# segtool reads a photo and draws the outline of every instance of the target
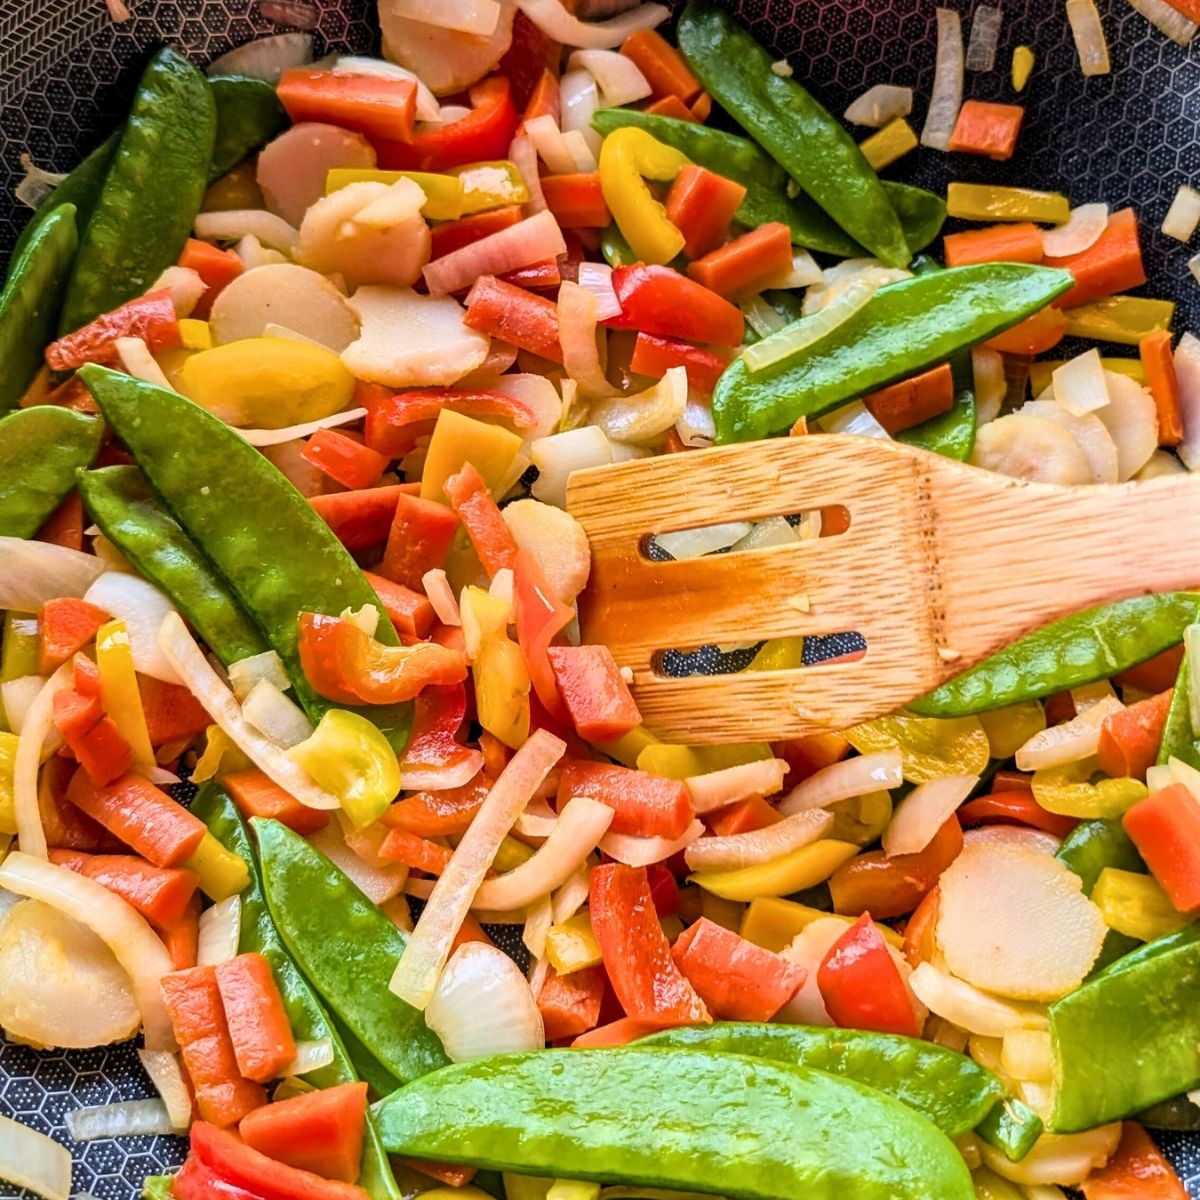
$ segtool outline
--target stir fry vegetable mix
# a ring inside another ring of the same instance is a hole
[[[718,748],[662,744],[643,724],[629,681],[603,646],[580,645],[574,605],[590,574],[587,538],[564,504],[572,470],[730,440],[836,432],[896,439],[1020,478],[1067,485],[1142,480],[1199,462],[1200,344],[1187,332],[1172,352],[1171,305],[1125,294],[1144,283],[1137,214],[1027,190],[954,183],[944,198],[877,175],[917,143],[908,89],[876,86],[839,120],[714,4],[692,0],[669,42],[654,4],[591,23],[548,1],[382,6],[386,61],[276,62],[270,78],[203,74],[170,49],[147,65],[126,124],[43,199],[13,258],[0,303],[0,609],[0,1027],[35,1046],[91,1047],[141,1034],[156,1100],[72,1114],[73,1136],[190,1131],[190,1156],[178,1176],[147,1181],[147,1196],[386,1200],[450,1184],[462,1195],[593,1200],[604,1183],[748,1197],[889,1196],[1183,1195],[1140,1123],[1186,1123],[1200,1074],[1194,998],[1200,882],[1200,593],[1140,596],[1041,629],[889,718],[800,740]],[[1005,160],[1020,143],[1021,108],[959,100],[938,80],[923,143]],[[664,535],[657,549],[678,559],[838,533],[829,512]],[[69,1194],[68,1152],[9,1122],[0,1129],[0,1175],[55,1197]],[[1137,347],[1137,356],[1047,358],[1067,333]],[[806,647],[798,637],[755,646],[751,671],[801,666]],[[189,809],[166,790],[186,774],[201,788]],[[987,21],[967,58],[995,63]],[[1012,61],[1018,91],[1036,64],[1029,51]],[[947,213],[965,223],[936,244]]]

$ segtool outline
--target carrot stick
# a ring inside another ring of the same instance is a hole
[[[1015,262],[1039,264],[1044,256],[1042,229],[1027,222],[995,226],[948,235],[944,237],[944,250],[947,267],[953,267],[990,262]]]
[[[366,1116],[367,1083],[359,1082],[324,1088],[264,1106],[248,1114],[240,1123],[239,1132],[245,1144],[272,1159],[326,1178],[354,1183],[359,1174]]]
[[[384,543],[387,539],[399,496],[415,489],[408,485],[390,485],[382,487],[335,493],[310,497],[309,502],[347,549],[354,551],[365,550]]]
[[[304,806],[258,768],[251,768],[222,775],[220,780],[242,814],[248,820],[255,817],[277,820],[304,837],[326,827],[329,822],[329,813]]]
[[[668,95],[656,100],[651,104],[647,105],[643,111],[649,114],[695,123],[699,120],[688,107],[676,95]]]
[[[650,85],[655,97],[674,96],[689,106],[701,93],[701,83],[692,72],[678,50],[673,47],[659,34],[651,30],[639,30],[629,35],[621,45],[620,52],[636,64]]]
[[[944,363],[923,373],[884,388],[864,398],[865,406],[890,435],[915,426],[933,417],[949,411],[953,407],[955,394],[952,372],[949,364]]]
[[[1137,218],[1132,208],[1126,208],[1110,215],[1106,230],[1092,246],[1077,254],[1060,258],[1045,258],[1044,265],[1069,270],[1075,278],[1076,286],[1055,301],[1057,305],[1067,309],[1145,284],[1146,278],[1139,241]]]
[[[1178,385],[1171,347],[1171,334],[1165,330],[1155,330],[1142,339],[1139,345],[1139,353],[1145,374],[1147,385],[1155,402],[1158,418],[1159,444],[1163,446],[1176,446],[1182,441],[1184,433]]]
[[[725,238],[730,223],[746,195],[746,187],[705,168],[690,164],[681,170],[672,185],[666,201],[666,216],[685,237],[684,252],[690,259],[700,258],[717,248]]]
[[[522,125],[541,116],[549,115],[559,124],[561,108],[559,82],[555,73],[547,67],[543,69],[526,105],[522,120]]]
[[[537,1004],[543,1018],[546,1039],[551,1042],[567,1038],[575,1038],[595,1028],[599,1019],[607,978],[602,966],[596,965],[561,976],[551,966],[537,996]]]
[[[1002,333],[988,340],[985,345],[1002,353],[1024,356],[1032,356],[1049,350],[1061,341],[1066,332],[1067,318],[1055,307],[1047,307]]]
[[[244,272],[244,263],[233,250],[224,250],[200,239],[188,238],[178,261],[180,267],[196,271],[207,288],[195,306],[191,316],[205,321],[211,313],[213,302],[225,287]]]
[[[439,877],[450,861],[451,851],[445,847],[402,829],[391,828],[378,849],[380,857],[390,862],[400,863]]]
[[[94,880],[124,899],[143,916],[161,930],[171,926],[183,917],[199,884],[198,876],[188,870],[177,868],[158,868],[135,856],[123,855],[91,855],[74,851],[50,850],[49,860]]]
[[[261,1083],[280,1076],[296,1056],[296,1046],[281,997],[269,963],[260,953],[253,952],[240,954],[216,967],[216,980],[239,1071],[245,1078]]]
[[[517,550],[516,542],[479,471],[468,462],[461,470],[446,481],[444,489],[452,510],[462,523],[489,577],[494,577],[501,569],[514,567]]]
[[[962,106],[952,134],[949,149],[954,152],[971,153],[1002,161],[1010,159],[1014,153],[1025,110],[1019,106],[971,100],[967,100]]]
[[[369,571],[364,573],[367,580],[375,591],[386,613],[399,633],[423,638],[428,635],[435,621],[435,615],[432,605],[423,593]]]
[[[601,189],[599,171],[548,176],[540,182],[546,204],[563,228],[605,228],[612,220]]]
[[[1124,828],[1151,872],[1180,912],[1190,914],[1200,910],[1200,803],[1183,784],[1173,784],[1166,788],[1155,792],[1132,807],[1123,818]]]
[[[43,604],[38,622],[38,674],[50,674],[94,639],[99,628],[110,619],[109,615],[95,605],[78,598],[65,597],[50,600]]]
[[[740,299],[754,295],[788,275],[792,267],[791,232],[787,225],[779,222],[765,224],[692,262],[688,268],[688,276],[727,299]]]
[[[1097,754],[1101,770],[1115,778],[1131,777],[1144,780],[1148,768],[1155,762],[1161,742],[1174,689],[1169,689],[1111,714],[1103,722]]]
[[[175,971],[185,970],[195,967],[198,961],[199,941],[199,921],[201,906],[200,895],[195,894],[179,920],[160,932],[160,936],[171,958]]]
[[[445,505],[411,495],[403,495],[396,502],[389,532],[385,534],[386,547],[382,563],[378,569],[380,575],[413,590],[421,588],[424,574],[429,570],[442,567],[460,527],[458,515]]]
[[[573,1048],[607,1048],[626,1045],[661,1029],[663,1025],[627,1016],[586,1032],[575,1039],[571,1044]]]

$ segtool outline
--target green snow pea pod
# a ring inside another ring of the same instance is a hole
[[[32,538],[75,485],[77,470],[89,465],[98,451],[104,432],[104,423],[99,418],[52,406],[42,405],[12,412],[0,419],[0,536]]]
[[[0,298],[0,414],[15,408],[42,365],[45,346],[52,340],[78,243],[75,208],[68,203],[57,207],[40,222],[19,256],[15,256]]]
[[[204,783],[192,804],[192,811],[203,821],[220,843],[247,862],[251,884],[241,893],[239,952],[260,952],[271,965],[295,1038],[306,1040],[330,1038],[335,1059],[329,1065],[309,1073],[306,1079],[319,1089],[357,1080],[358,1076],[345,1046],[316,994],[287,951],[268,910],[263,891],[261,873],[250,834],[235,804],[218,783]],[[400,1200],[402,1193],[395,1181],[373,1117],[369,1113],[359,1183],[374,1200]]]
[[[794,79],[781,77],[771,70],[772,56],[726,13],[709,0],[691,0],[678,21],[677,37],[680,50],[702,83],[733,119],[763,147],[837,224],[884,262],[893,267],[906,267],[912,255],[899,219],[876,173],[842,125]]]
[[[980,1137],[1001,1151],[1010,1161],[1017,1162],[1028,1155],[1044,1130],[1044,1123],[1035,1111],[1018,1098],[1008,1095],[997,1102],[976,1129]]]
[[[191,63],[169,47],[155,53],[142,75],[128,119],[110,162],[98,199],[82,234],[60,321],[60,330],[72,331],[145,291],[162,270],[176,261],[198,212],[206,185],[216,126],[216,109],[207,80]]]
[[[330,1019],[334,1024],[359,1077],[367,1082],[372,1092],[379,1097],[387,1096],[402,1086],[402,1082],[389,1072],[360,1041],[349,1027],[331,1012]]]
[[[788,187],[795,188],[786,171],[754,142],[719,129],[632,109],[600,109],[593,115],[592,126],[604,136],[622,126],[636,126],[685,154],[690,161],[745,186],[747,193],[734,218],[749,229],[774,221],[789,225],[794,243],[822,253],[845,257],[869,256],[870,252],[850,236],[803,192],[791,197]],[[930,191],[904,184],[883,180],[882,187],[900,221],[907,244],[914,252],[925,247],[936,237],[946,219],[946,203]]]
[[[170,512],[227,583],[283,662],[298,701],[315,721],[333,705],[315,693],[303,673],[298,652],[300,611],[310,611],[334,615],[372,603],[381,613],[376,638],[390,645],[399,644],[395,630],[360,568],[307,501],[273,465],[224,423],[186,397],[90,363],[79,371],[107,419]],[[411,704],[355,709],[375,723],[402,749],[411,724]]]
[[[780,1024],[721,1022],[715,1024],[667,1030],[639,1040],[638,1047],[680,1047],[753,1056],[816,1069],[849,1078],[886,1094],[923,1114],[948,1136],[953,1138],[977,1126],[1005,1091],[997,1076],[968,1058],[936,1044],[900,1036],[861,1031]]]
[[[269,649],[260,631],[243,610],[236,597],[156,495],[143,474],[135,466],[114,466],[80,473],[79,487],[87,512],[118,550],[146,577],[171,598],[225,666]]]
[[[252,824],[258,843],[263,882],[270,911],[288,949],[323,1000],[378,1062],[400,1081],[410,1081],[449,1062],[438,1038],[426,1025],[422,1013],[389,991],[388,984],[408,939],[337,867],[288,828],[272,820],[255,819]]]
[[[288,118],[273,86],[264,80],[246,76],[216,76],[209,79],[216,108],[216,132],[208,174],[210,184],[236,166],[287,126]]]
[[[923,716],[957,717],[1000,708],[1110,677],[1146,660],[1181,641],[1185,627],[1195,620],[1200,592],[1169,592],[1141,596],[1092,608],[1053,623],[1025,637],[910,704],[908,709]]]
[[[949,359],[955,352],[987,339],[1037,311],[1070,286],[1072,278],[1068,272],[1010,262],[967,266],[918,275],[879,289],[861,308],[829,333],[767,368],[751,374],[744,358],[736,359],[719,379],[712,401],[718,443],[752,440],[786,429],[800,416],[817,416],[895,380],[909,376]],[[792,325],[770,336],[784,338]]]
[[[634,1046],[619,1050],[551,1050],[496,1056],[454,1065],[413,1082],[376,1107],[384,1144],[392,1153],[542,1176],[568,1177],[705,1192],[752,1200],[906,1200],[936,1196],[941,1200],[973,1200],[970,1178],[954,1144],[927,1119],[888,1096],[850,1080],[807,1068],[739,1055],[680,1048],[645,1049]]]
[[[918,425],[899,432],[895,437],[898,441],[960,461],[965,461],[969,458],[974,445],[976,429],[976,407],[970,355],[958,354],[951,361],[955,391],[955,401],[951,409]]]
[[[1055,1103],[1048,1127],[1054,1132],[1075,1132],[1125,1117],[1200,1084],[1200,1008],[1194,1000],[1200,987],[1200,926],[1194,924],[1134,950],[1049,1007],[1055,1067]]]
[[[1186,649],[1177,677],[1157,758],[1158,764],[1166,764],[1173,756],[1200,770],[1200,743],[1192,730],[1190,710],[1190,691],[1191,687],[1189,657]]]

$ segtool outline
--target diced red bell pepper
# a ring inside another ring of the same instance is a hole
[[[134,299],[99,317],[89,324],[60,338],[46,349],[46,362],[55,371],[73,370],[89,362],[111,364],[116,361],[115,342],[120,338],[130,337],[143,339],[152,352],[176,349],[183,343],[174,304],[170,291],[165,289]]]
[[[262,1083],[282,1075],[296,1057],[296,1046],[281,996],[270,965],[262,953],[250,952],[241,954],[216,966],[217,983],[239,1071],[244,1078]]]
[[[380,817],[380,823],[391,828],[402,829],[425,838],[460,835],[466,832],[490,790],[494,777],[482,773],[468,783],[459,787],[429,792],[416,792],[391,805]]]
[[[1085,1200],[1187,1200],[1188,1192],[1175,1170],[1139,1123],[1125,1120],[1117,1151],[1107,1164],[1096,1171],[1079,1185]]]
[[[355,1082],[324,1088],[267,1105],[247,1115],[238,1128],[244,1144],[274,1160],[327,1178],[353,1183],[359,1176],[366,1117],[367,1083]]]
[[[668,864],[658,863],[647,867],[647,877],[654,906],[660,917],[664,917],[676,914],[679,909],[679,888],[674,875]]]
[[[417,86],[414,80],[374,74],[357,74],[336,70],[321,70],[310,67],[296,67],[284,71],[276,86],[277,95],[294,123],[311,121],[335,125],[381,141],[405,143],[412,140],[416,111]]]
[[[729,364],[727,358],[714,350],[674,339],[661,337],[640,331],[637,336],[630,364],[631,372],[659,380],[671,367],[684,366],[690,387],[707,394],[713,393],[718,380]]]
[[[440,876],[449,864],[451,852],[448,848],[402,829],[389,829],[379,847],[379,857],[389,862],[398,863],[434,876]]]
[[[668,218],[685,237],[684,252],[689,259],[698,259],[721,245],[737,210],[746,197],[746,187],[702,167],[690,164],[680,171],[673,183],[667,197],[666,212]]]
[[[38,623],[38,673],[49,675],[95,638],[99,628],[110,619],[109,614],[97,606],[80,598],[64,597],[47,601],[43,604]]]
[[[1091,247],[1074,255],[1058,258],[1046,257],[1043,265],[1069,270],[1075,278],[1076,286],[1055,301],[1057,308],[1069,308],[1140,286],[1147,281],[1139,242],[1137,218],[1132,208],[1126,208],[1111,214],[1105,231]]]
[[[64,499],[36,533],[34,540],[82,551],[84,526],[82,500],[77,489],[73,489]]]
[[[557,795],[560,810],[574,796],[585,796],[603,802],[615,810],[611,832],[649,837],[679,838],[686,830],[694,817],[690,796],[684,782],[607,763],[567,760],[561,772]]]
[[[997,823],[1014,823],[1041,830],[1060,838],[1067,836],[1078,823],[1078,819],[1051,813],[1038,804],[1030,788],[1006,787],[996,789],[989,795],[979,797],[962,806],[958,811],[958,818],[964,827]]]
[[[444,491],[453,511],[458,515],[489,578],[493,578],[499,570],[514,568],[517,544],[486,483],[476,468],[467,462],[461,470],[445,480]]]
[[[1147,771],[1157,758],[1174,690],[1169,689],[1156,696],[1149,697],[1109,715],[1102,724],[1097,756],[1101,770],[1115,778],[1128,777],[1144,780]]]
[[[367,550],[386,542],[396,514],[398,498],[414,492],[419,485],[402,484],[309,497],[309,502],[346,548],[353,552]]]
[[[466,298],[467,315],[464,323],[477,331],[524,349],[556,363],[563,362],[556,305],[551,300],[537,295],[492,276],[484,276],[477,280]]]
[[[540,80],[549,72],[554,79],[556,93],[558,73],[562,58],[562,45],[547,35],[519,9],[513,20],[511,45],[498,64],[497,72],[510,80],[515,104],[522,109],[529,104]]]
[[[523,219],[523,208],[517,204],[438,224],[431,231],[431,259],[437,259],[515,225]]]
[[[840,733],[822,733],[770,743],[772,754],[788,763],[789,769],[784,782],[784,790],[792,788],[818,771],[843,759],[850,753],[851,745]],[[822,529],[824,533],[825,523],[823,518]]]
[[[418,434],[425,424],[434,422],[444,408],[472,417],[499,417],[519,429],[532,428],[537,422],[537,414],[524,401],[501,392],[446,388],[392,393],[381,390],[367,401],[368,412],[364,430],[367,445],[391,458],[402,457],[412,449]]]
[[[551,966],[537,995],[537,1005],[542,1015],[546,1040],[552,1042],[567,1038],[574,1038],[596,1027],[607,981],[603,966],[596,965],[561,976]]]
[[[205,241],[188,238],[178,262],[179,267],[196,271],[207,288],[193,309],[192,316],[205,321],[211,313],[213,302],[230,283],[244,272],[244,265],[241,258],[232,250],[224,250]]]
[[[592,871],[589,894],[590,919],[609,980],[627,1016],[665,1026],[706,1023],[712,1019],[701,998],[673,961],[670,947],[655,910],[645,870],[614,863],[601,865]]]
[[[399,497],[396,503],[382,563],[378,569],[380,574],[393,581],[415,590],[423,589],[423,577],[426,572],[443,566],[460,526],[459,518],[449,506],[406,494]]]
[[[171,1196],[176,1200],[262,1200],[261,1195],[228,1182],[202,1163],[195,1155],[189,1155],[180,1171],[173,1179],[171,1185]]]
[[[303,458],[345,487],[351,489],[369,489],[380,477],[387,466],[389,459],[384,455],[336,430],[320,428],[308,439],[301,453]]]
[[[464,768],[479,761],[477,754],[456,740],[466,718],[466,689],[463,683],[441,687],[426,687],[415,701],[411,736],[401,765],[402,775],[409,780],[416,778],[424,780],[434,773],[445,775],[456,773],[460,779]],[[407,782],[408,787],[425,786]]]
[[[540,565],[528,550],[519,548],[514,561],[514,603],[517,638],[537,697],[548,712],[557,720],[566,720],[567,714],[548,655],[548,649],[555,638],[576,616],[571,606],[565,604],[549,586]]]
[[[226,773],[221,776],[221,784],[230,795],[241,814],[245,819],[259,818],[276,820],[304,837],[327,827],[330,813],[303,805],[258,768],[250,767],[243,770]]]
[[[672,949],[673,960],[695,989],[715,1019],[765,1022],[770,1020],[804,983],[807,973],[804,969],[722,927],[704,916],[680,934]]]
[[[343,704],[391,704],[414,698],[425,686],[453,684],[466,678],[467,667],[465,655],[430,642],[420,642],[410,646],[388,646],[375,640],[350,621],[322,614],[303,612],[300,616],[299,654],[305,676],[319,695]]]
[[[605,228],[611,221],[611,216],[601,188],[599,171],[548,176],[541,181],[543,195],[547,206],[563,228]]]
[[[92,727],[69,738],[64,735],[68,748],[92,782],[99,787],[104,787],[114,782],[133,766],[134,754],[131,746],[111,719],[103,715]]]
[[[864,913],[830,949],[818,969],[818,986],[827,1011],[838,1026],[919,1038],[920,1030],[911,996],[885,941],[868,913]]]
[[[160,929],[168,927],[183,917],[199,884],[199,877],[190,870],[178,868],[158,868],[137,857],[128,855],[92,855],[75,851],[49,850],[49,860],[94,880],[126,901],[150,922]]]
[[[1176,783],[1157,791],[1135,805],[1124,815],[1123,826],[1152,873],[1179,911],[1190,914],[1200,910],[1200,803],[1184,785]]]
[[[630,329],[659,336],[733,347],[740,346],[744,330],[744,317],[737,307],[699,283],[666,266],[638,264],[633,266],[615,268],[611,281],[623,310],[620,314],[603,322],[609,328]]]
[[[519,118],[508,80],[500,75],[493,75],[471,87],[468,92],[473,112],[459,120],[418,130],[410,139],[395,141],[375,139],[380,168],[386,169],[440,172],[452,167],[472,163],[505,159],[516,132]]]
[[[376,593],[387,615],[391,620],[398,633],[422,639],[428,635],[436,619],[432,605],[423,593],[371,572],[364,572],[365,577]]]
[[[588,1031],[578,1037],[571,1043],[571,1047],[579,1049],[612,1048],[627,1045],[660,1030],[663,1026],[661,1022],[632,1017],[621,1017]]]
[[[155,748],[171,743],[190,740],[209,727],[213,720],[188,688],[143,675],[138,675],[137,682],[144,715],[151,745]]]
[[[547,652],[559,691],[578,734],[587,741],[601,743],[617,740],[642,722],[641,714],[610,651],[604,645],[550,646]]]
[[[1150,659],[1126,670],[1113,677],[1113,682],[1120,688],[1131,687],[1143,692],[1152,693],[1161,693],[1174,685],[1183,659],[1183,645],[1179,644],[1171,647]]]
[[[689,276],[718,295],[734,300],[746,299],[776,284],[791,272],[793,263],[790,227],[780,222],[773,222],[758,227],[692,261],[688,268]]]

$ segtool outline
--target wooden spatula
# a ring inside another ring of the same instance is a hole
[[[689,452],[580,472],[571,476],[567,505],[589,534],[593,557],[592,578],[579,606],[584,639],[609,645],[618,663],[633,668],[635,696],[648,727],[673,742],[710,743],[789,737],[849,726],[892,711],[1041,625],[1089,606],[1143,593],[1200,586],[1200,478],[1181,475],[1110,487],[1063,488],[1014,480],[892,442],[822,434]],[[868,647],[861,659],[791,670],[677,678],[662,674],[659,659],[664,650],[851,631],[862,633]],[[837,507],[848,509],[850,526],[841,536],[683,561],[651,561],[644,550],[651,534]]]

